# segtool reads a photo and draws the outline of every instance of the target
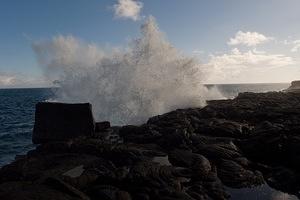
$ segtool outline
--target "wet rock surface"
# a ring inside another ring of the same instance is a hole
[[[158,116],[152,117],[145,124],[138,126],[111,127],[109,122],[96,123],[94,134],[80,134],[61,140],[45,140],[35,149],[22,156],[17,156],[15,162],[0,168],[0,199],[79,199],[138,200],[175,200],[230,199],[228,188],[240,189],[259,186],[267,184],[275,189],[300,197],[300,95],[296,93],[268,92],[270,93],[243,93],[232,100],[209,101],[207,107],[201,108],[180,109]]]

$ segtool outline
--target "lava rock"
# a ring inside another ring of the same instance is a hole
[[[86,196],[82,194],[81,196],[70,194],[54,189],[49,186],[42,184],[37,184],[21,181],[23,182],[7,182],[0,185],[0,199],[3,200],[54,200],[52,199],[59,200],[87,200],[90,199]]]
[[[102,122],[96,122],[95,125],[95,131],[98,132],[104,131],[110,128],[111,126],[109,121],[104,121]]]
[[[23,156],[17,156],[13,162],[0,169],[0,199],[60,199],[82,199],[151,200],[168,200],[185,199],[189,200],[208,199],[217,199],[224,200],[230,198],[226,186],[237,188],[249,187],[265,184],[264,180],[273,188],[299,196],[300,181],[300,135],[300,95],[292,92],[270,92],[266,93],[241,93],[234,99],[208,101],[207,107],[180,109],[150,118],[147,123],[138,126],[131,125],[116,127],[111,127],[109,122],[94,123],[89,104],[71,104],[41,103],[37,105],[36,120],[33,137],[34,142],[41,144]]]
[[[121,191],[119,188],[109,185],[97,185],[92,187],[87,190],[87,194],[90,196],[91,200],[99,200],[97,199],[106,200],[131,200],[131,197],[129,193],[125,191]]]
[[[186,167],[192,169],[195,176],[207,176],[211,170],[211,166],[209,160],[207,159],[203,156],[199,154],[193,153],[189,151],[183,150],[179,150],[177,149],[168,154],[169,158],[169,160],[173,166],[184,167]]]
[[[35,117],[35,121],[32,138],[33,143],[37,144],[41,143],[45,143],[55,141],[62,141],[67,140],[81,136],[91,136],[95,131],[95,124],[92,112],[91,104],[88,103],[80,104],[50,103],[51,102],[40,102],[42,103],[37,103],[36,108]]]
[[[262,174],[258,171],[252,171],[244,168],[244,167],[237,163],[231,160],[223,160],[223,159],[218,162],[217,167],[218,176],[226,186],[232,187],[236,188],[251,187],[263,184],[264,180]]]

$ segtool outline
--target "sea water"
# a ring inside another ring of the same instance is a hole
[[[52,95],[51,89],[0,89],[0,167],[12,161],[16,155],[25,153],[34,147],[32,144],[31,138],[34,121],[35,104],[40,101],[44,101],[50,98]]]

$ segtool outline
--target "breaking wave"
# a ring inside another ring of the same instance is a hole
[[[43,68],[48,79],[55,82],[60,88],[56,93],[56,101],[72,103],[81,102],[92,102],[94,115],[97,120],[108,120],[115,124],[138,124],[144,122],[148,117],[170,111],[177,108],[196,107],[204,106],[207,99],[219,98],[222,95],[216,90],[211,91],[202,85],[207,75],[206,71],[196,58],[185,56],[168,42],[160,31],[153,17],[149,17],[141,27],[141,37],[132,41],[126,48],[106,51],[93,44],[87,44],[71,36],[59,36],[55,37],[50,41],[42,41],[33,43],[33,48],[37,56],[38,61]]]

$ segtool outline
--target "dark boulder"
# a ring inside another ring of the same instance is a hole
[[[95,123],[93,118],[91,104],[88,103],[80,104],[50,103],[48,102],[41,102],[36,105],[35,122],[32,139],[33,143],[37,144],[42,143],[46,143],[52,141],[62,141],[67,140],[81,136],[90,136],[94,133],[95,129]]]
[[[98,132],[104,131],[110,128],[111,126],[109,121],[104,121],[102,122],[96,122],[95,125],[95,131]]]

